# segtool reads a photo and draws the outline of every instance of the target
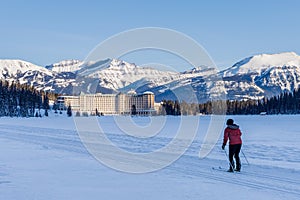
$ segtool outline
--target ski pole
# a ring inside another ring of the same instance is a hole
[[[250,165],[247,158],[242,150],[241,151],[248,165]]]

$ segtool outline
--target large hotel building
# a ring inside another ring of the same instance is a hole
[[[155,102],[154,101],[154,94],[151,92],[146,92],[138,95],[133,93],[125,94],[121,93],[115,94],[103,94],[99,93],[93,94],[84,94],[77,96],[59,96],[56,103],[59,109],[64,109],[70,105],[73,111],[78,112],[82,114],[85,113],[89,115],[97,114],[96,112],[106,115],[112,115],[117,114],[124,115],[131,114],[134,112],[139,115],[152,115],[156,113],[154,106]]]

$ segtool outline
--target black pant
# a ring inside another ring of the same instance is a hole
[[[231,162],[230,169],[234,170],[232,169],[235,167],[233,157],[235,158],[236,164],[236,169],[239,170],[241,169],[241,164],[240,160],[239,155],[241,148],[242,144],[237,144],[233,145],[229,145],[229,158],[230,164]]]

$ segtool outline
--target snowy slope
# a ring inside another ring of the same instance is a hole
[[[32,63],[20,60],[10,60],[6,59],[4,60],[0,60],[0,79],[11,78],[16,78],[18,75],[27,73],[28,72],[38,72],[42,73],[46,75],[50,75],[53,73],[43,67],[32,64]]]
[[[299,88],[300,84],[300,56],[293,52],[287,52],[289,53],[273,54],[265,54],[253,56],[245,59],[237,63],[231,67],[221,72],[221,76],[224,76],[225,85],[227,89],[228,97],[231,99],[255,99],[262,98],[265,96],[269,97],[280,94],[282,92],[289,92]]]
[[[8,75],[13,75],[19,73],[24,73],[30,70],[33,71],[41,71],[45,73],[49,73],[50,72],[43,67],[32,64],[32,63],[20,60],[15,60],[3,59],[5,60],[0,60],[0,70],[3,71],[7,71],[8,73]]]
[[[111,61],[109,66],[101,70],[96,71],[88,75],[91,77],[100,79],[103,81],[99,84],[104,87],[108,87],[118,90],[123,88],[137,81],[145,79],[149,81],[158,85],[167,83],[178,77],[178,74],[174,72],[164,71],[160,71],[153,68],[147,67],[140,67],[134,64],[114,59]],[[137,88],[132,88],[135,89]]]
[[[235,64],[231,67],[223,71],[223,77],[227,77],[236,75],[247,74],[256,73],[260,75],[267,70],[269,70],[273,68],[277,68],[277,69],[288,66],[293,66],[300,67],[300,56],[293,52],[285,52],[287,53],[273,54],[263,54],[254,56],[244,59],[241,61]]]
[[[62,61],[57,63],[51,64],[53,65],[46,66],[46,68],[55,72],[59,72],[57,73],[64,72],[74,72],[80,69],[83,63],[82,61],[76,60],[64,60]]]
[[[13,81],[17,81],[22,84],[26,84],[34,86],[35,88],[39,90],[54,91],[59,93],[65,90],[69,85],[75,81],[74,75],[66,72],[62,73],[57,73],[53,71],[47,69],[22,60],[0,60],[0,79],[6,80],[11,82]]]
[[[243,145],[242,149],[250,164],[249,166],[241,153],[242,172],[234,174],[212,169],[212,167],[227,169],[228,165],[225,153],[221,150],[222,136],[213,150],[206,159],[198,159],[198,153],[200,148],[211,118],[209,115],[200,117],[198,135],[185,154],[179,159],[164,169],[151,173],[135,175],[120,172],[105,166],[88,153],[81,142],[77,133],[73,119],[62,116],[56,116],[51,112],[49,118],[20,118],[16,119],[8,118],[2,118],[0,122],[0,145],[2,149],[0,153],[0,197],[7,200],[32,199],[48,200],[53,199],[122,199],[126,200],[137,199],[162,199],[166,200],[187,199],[214,199],[219,200],[230,199],[234,200],[247,199],[251,200],[262,199],[279,200],[283,199],[296,200],[300,198],[300,162],[299,158],[300,148],[299,142],[300,116],[234,116],[235,121],[240,125],[243,133]],[[139,153],[158,149],[167,144],[173,136],[180,123],[180,117],[168,117],[164,127],[157,136],[149,139],[143,139],[129,136],[118,127],[127,125],[117,123],[115,118],[106,116],[99,119],[106,135],[114,144],[128,151]],[[129,118],[138,126],[146,126],[152,121],[144,117]],[[136,166],[141,163],[129,163]],[[116,159],[115,155],[111,155],[112,159]],[[288,137],[281,137],[286,133]],[[165,120],[162,116],[160,120]]]

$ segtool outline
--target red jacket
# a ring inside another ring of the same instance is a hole
[[[240,130],[238,125],[234,124],[232,125],[228,125],[226,129],[225,127],[224,134],[223,144],[227,145],[226,144],[228,140],[229,137],[229,144],[231,145],[238,144],[242,144],[241,136],[242,134]]]

